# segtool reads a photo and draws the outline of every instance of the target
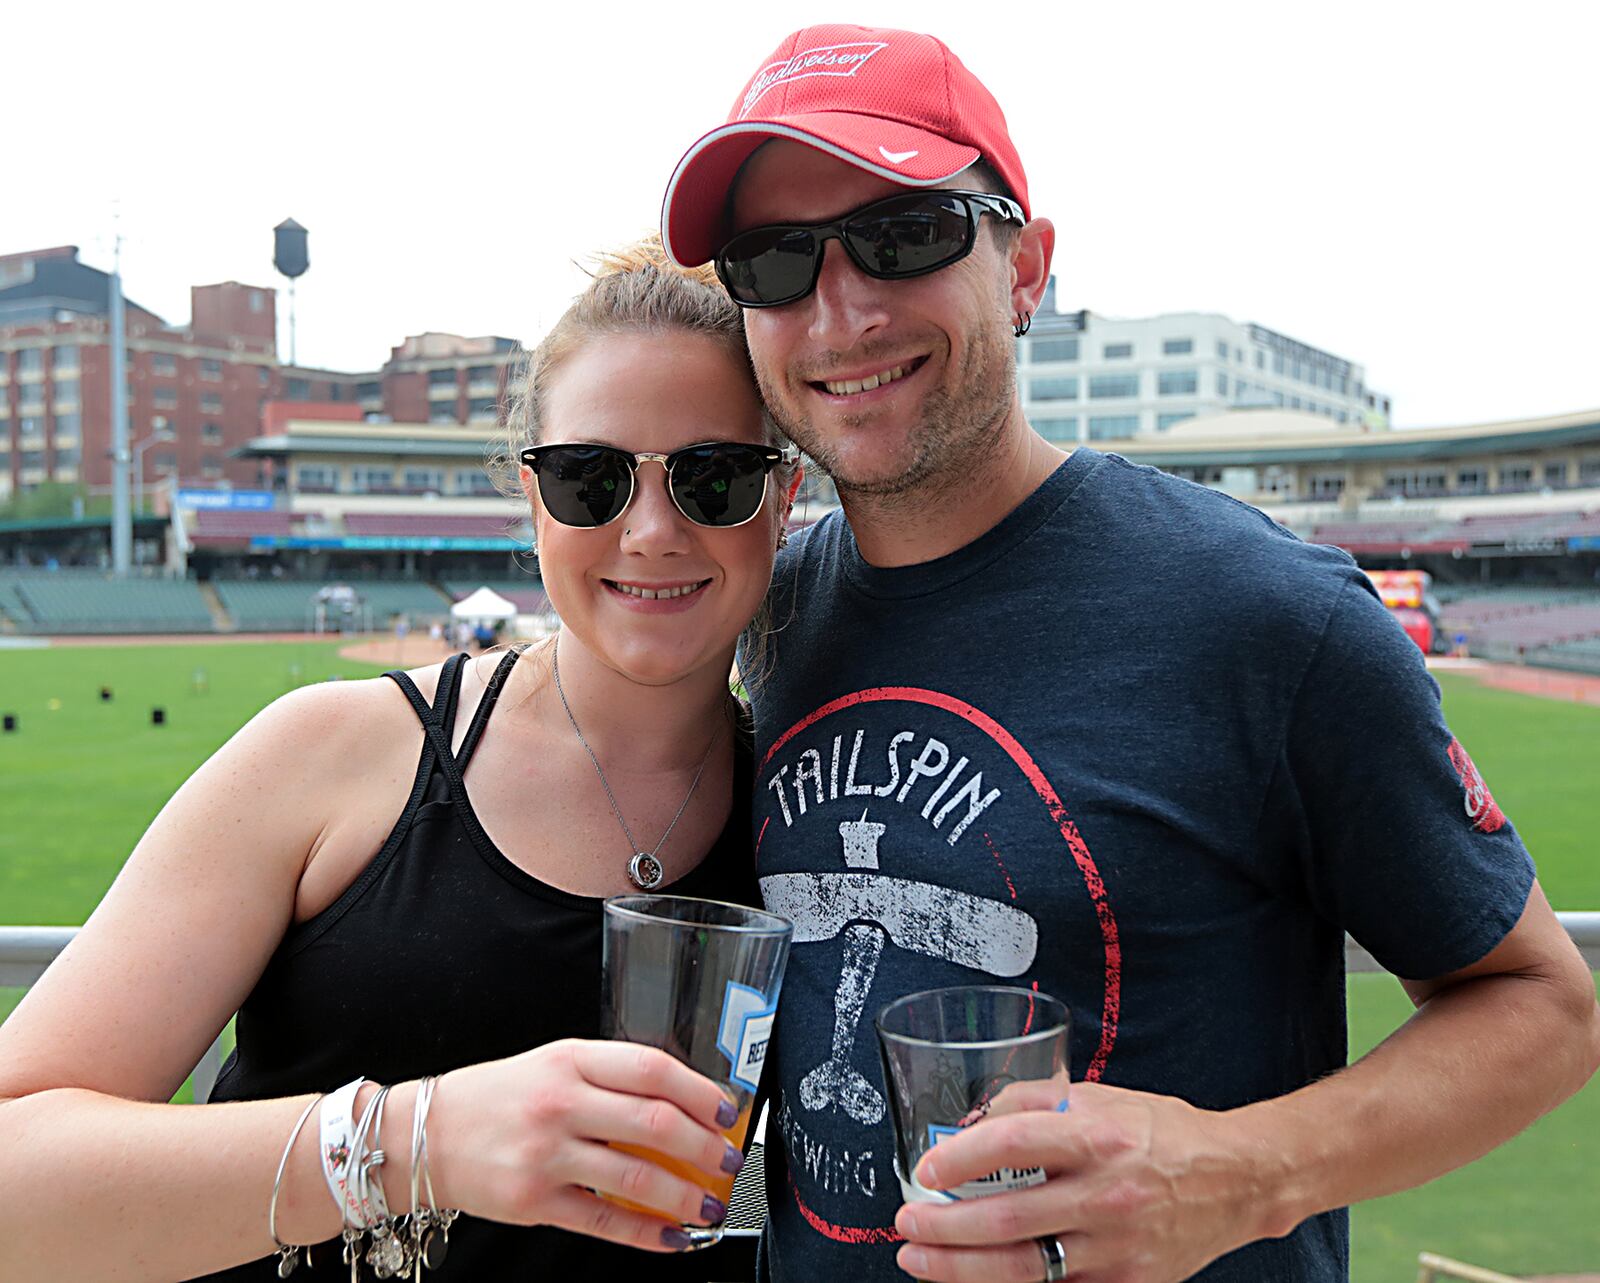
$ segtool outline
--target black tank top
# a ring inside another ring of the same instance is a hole
[[[214,1102],[260,1099],[329,1091],[359,1076],[392,1083],[508,1056],[563,1037],[599,1038],[602,900],[563,892],[538,880],[505,857],[485,835],[461,780],[518,654],[513,651],[496,668],[457,756],[450,752],[465,654],[445,661],[432,708],[404,673],[387,673],[409,697],[427,732],[408,804],[379,852],[343,894],[316,918],[291,927],[236,1016],[237,1043],[211,1095]],[[453,1227],[441,1280],[632,1278],[684,1281],[748,1276],[748,1265],[729,1268],[742,1246],[730,1243],[686,1256],[647,1253],[549,1227],[522,1228],[462,1216]],[[704,860],[669,888],[674,893],[757,905],[748,819],[753,770],[747,722],[736,739],[733,812]],[[298,1279],[349,1280],[336,1239],[312,1250],[313,1269],[295,1271]],[[205,1277],[215,1280],[276,1280],[274,1257]]]

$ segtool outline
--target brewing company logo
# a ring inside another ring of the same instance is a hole
[[[1485,782],[1466,750],[1457,739],[1452,739],[1447,752],[1463,787],[1465,811],[1475,830],[1485,833],[1494,833],[1504,826],[1506,818],[1494,800]]]
[[[813,48],[796,54],[788,59],[770,64],[756,73],[743,99],[739,115],[741,119],[749,114],[757,101],[773,88],[793,80],[820,75],[851,77],[879,51],[887,46],[885,42],[853,42]]]

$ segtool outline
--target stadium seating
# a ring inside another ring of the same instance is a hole
[[[458,601],[484,586],[511,601],[521,614],[540,615],[553,613],[548,598],[539,585],[539,581],[531,576],[516,580],[449,581],[442,586],[453,601]]]
[[[15,582],[8,577],[0,580],[0,613],[19,630],[25,630],[33,621],[32,613],[19,594]]]
[[[196,582],[155,578],[136,578],[121,580],[99,573],[48,572],[14,577],[11,581],[17,599],[31,617],[23,627],[29,632],[79,633],[181,633],[213,631],[214,621]]]
[[[471,538],[516,540],[514,532],[519,523],[515,517],[438,514],[406,514],[346,513],[344,519],[345,530],[349,535],[382,536]]]
[[[304,631],[313,627],[317,592],[327,585],[319,582],[284,580],[215,580],[211,584],[238,631],[255,632]],[[415,581],[348,582],[361,599],[374,627],[386,628],[394,616],[403,614],[419,620],[447,614],[449,602],[429,584]]]
[[[1523,658],[1527,664],[1596,674],[1600,674],[1600,637],[1587,640],[1563,643],[1527,652]]]

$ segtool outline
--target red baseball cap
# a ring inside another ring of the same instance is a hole
[[[789,35],[751,77],[723,124],[690,147],[674,171],[663,202],[662,237],[667,254],[682,267],[709,262],[724,241],[728,191],[740,167],[759,146],[774,137],[796,140],[898,184],[927,187],[943,184],[981,158],[996,171],[1029,217],[1026,177],[996,99],[942,42],[931,36],[896,30],[844,25],[813,26]]]

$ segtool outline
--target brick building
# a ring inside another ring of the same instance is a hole
[[[125,303],[129,432],[136,485],[147,489],[173,476],[186,486],[252,485],[257,467],[231,454],[261,432],[263,408],[274,401],[356,405],[368,420],[467,424],[493,423],[519,346],[512,339],[430,333],[406,339],[377,372],[350,373],[280,364],[277,356],[275,290],[231,281],[191,288],[191,322],[177,327],[130,300]],[[0,257],[0,501],[46,481],[81,483],[103,492],[111,483],[110,320],[109,275],[78,261],[78,248],[65,246]]]

